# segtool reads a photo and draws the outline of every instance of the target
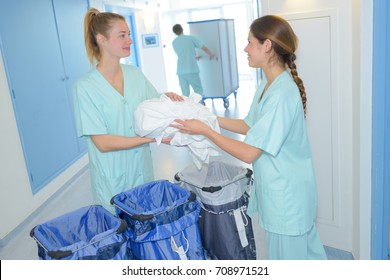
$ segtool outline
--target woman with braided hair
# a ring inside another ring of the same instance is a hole
[[[249,214],[259,213],[259,224],[265,229],[268,248],[268,259],[326,259],[326,254],[315,225],[315,221],[317,209],[317,196],[316,183],[311,153],[307,133],[305,120],[306,106],[306,92],[302,81],[298,76],[295,63],[296,57],[294,53],[297,47],[297,38],[288,22],[277,16],[267,15],[252,21],[248,37],[248,44],[244,50],[248,55],[249,66],[263,69],[264,77],[256,92],[249,112],[245,119],[234,119],[218,117],[220,127],[233,132],[246,135],[244,142],[230,138],[218,133],[198,120],[176,120],[172,126],[179,128],[182,133],[201,134],[207,137],[226,152],[246,163],[253,164],[254,178],[254,187],[251,194],[248,209]]]

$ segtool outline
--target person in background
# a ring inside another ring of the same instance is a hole
[[[177,64],[177,73],[182,93],[185,96],[189,96],[190,92],[190,85],[195,92],[203,96],[203,90],[202,85],[199,74],[200,71],[198,66],[197,61],[201,57],[196,54],[196,49],[201,49],[208,54],[210,60],[212,60],[215,56],[199,39],[193,36],[184,34],[182,26],[179,24],[175,24],[173,27],[173,31],[177,36],[172,43],[174,50],[178,57]]]
[[[179,128],[182,133],[200,134],[206,136],[223,150],[244,162],[253,164],[254,172],[254,188],[251,195],[248,210],[249,214],[259,213],[259,224],[265,229],[268,248],[268,259],[299,259],[303,260],[327,258],[315,224],[317,208],[317,197],[316,182],[305,120],[306,108],[306,92],[302,81],[298,76],[295,60],[298,40],[291,27],[285,20],[277,16],[267,15],[252,21],[245,50],[248,56],[249,67],[262,68],[264,76],[256,92],[247,116],[243,119],[234,119],[218,117],[220,127],[238,133],[246,135],[244,141],[235,140],[218,133],[198,120],[177,120],[171,126]]]
[[[159,95],[154,87],[136,66],[120,64],[120,59],[130,55],[130,46],[132,42],[128,25],[124,17],[118,14],[107,12],[100,12],[92,7],[86,14],[84,20],[84,32],[87,55],[93,67],[73,85],[73,94],[74,112],[78,136],[86,139],[88,148],[90,172],[95,203],[100,204],[114,213],[114,209],[110,202],[111,198],[117,194],[126,190],[154,180],[152,159],[149,145],[154,139],[136,136],[133,127],[133,113],[139,103],[147,99],[158,97]],[[166,94],[173,100],[183,100],[182,96],[170,92]]]

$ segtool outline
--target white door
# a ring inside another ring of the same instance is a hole
[[[340,131],[340,98],[338,90],[337,64],[339,60],[337,58],[338,40],[337,35],[336,14],[330,10],[312,13],[304,13],[282,16],[288,20],[299,39],[299,44],[297,52],[297,70],[304,83],[307,95],[307,122],[308,130],[314,162],[317,182],[319,203],[317,217],[317,225],[324,244],[336,248],[350,251],[352,246],[350,239],[351,230],[350,222],[352,215],[352,202],[343,193],[341,184],[343,176],[349,176],[345,174],[341,174],[345,164],[340,162],[340,138],[343,137]]]

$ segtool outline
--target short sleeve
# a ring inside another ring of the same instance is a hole
[[[76,125],[77,133],[78,137],[88,135],[92,135],[107,134],[107,128],[103,117],[95,101],[91,97],[87,89],[87,85],[81,81],[79,81],[74,85],[72,95],[73,95],[74,113]]]
[[[147,77],[144,76],[145,81],[146,93],[146,99],[158,98],[160,95],[157,91],[153,84],[149,81]]]
[[[138,92],[137,96],[142,100],[140,102],[146,99],[156,98],[160,96],[156,89],[150,81],[139,68],[132,65],[122,65],[122,70],[124,71],[125,83],[125,90],[131,90],[124,95],[128,96],[131,100],[135,98],[135,94],[130,91],[136,91]]]
[[[259,148],[273,156],[278,154],[292,127],[298,105],[294,100],[280,94],[274,94],[264,102],[263,106],[257,108],[258,112],[253,112],[257,116],[253,123],[248,123],[250,129],[247,134],[244,142],[248,144]]]
[[[195,47],[201,49],[204,45],[204,43],[199,39],[197,37],[191,36],[192,40],[194,43]]]

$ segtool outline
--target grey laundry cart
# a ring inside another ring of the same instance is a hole
[[[197,197],[201,203],[201,210],[198,221],[203,245],[208,259],[229,260],[252,260],[256,259],[256,252],[255,243],[251,219],[247,214],[247,209],[250,191],[252,184],[252,170],[239,166],[233,165],[220,161],[214,161],[204,165],[199,169],[194,165],[190,165],[183,170],[175,174],[175,182],[181,186],[196,193]]]
[[[239,85],[238,65],[237,63],[236,44],[234,24],[234,19],[216,19],[214,20],[199,21],[193,22],[188,22],[190,30],[190,34],[198,38],[216,55],[216,59],[210,60],[204,55],[202,55],[198,62],[200,73],[199,73],[203,88],[203,100],[207,99],[222,98],[224,102],[224,107],[229,108],[229,102],[228,97],[232,92],[236,96]]]

